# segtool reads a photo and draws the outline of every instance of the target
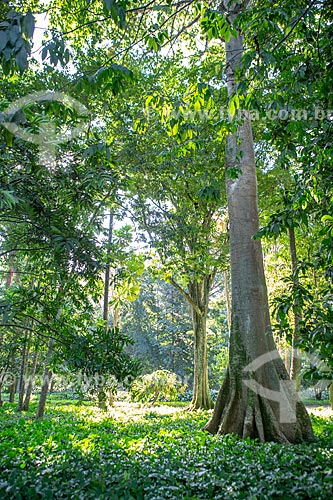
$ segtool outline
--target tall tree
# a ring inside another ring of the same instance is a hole
[[[237,126],[237,131],[227,136],[226,167],[228,208],[230,224],[230,248],[232,303],[232,311],[228,373],[221,387],[212,418],[204,428],[213,433],[235,433],[242,437],[256,437],[263,441],[270,440],[287,443],[312,438],[311,424],[305,408],[289,380],[289,376],[275,346],[271,328],[266,285],[265,281],[261,243],[253,239],[259,229],[256,170],[250,117],[246,113],[242,123]],[[225,42],[226,58],[226,76],[229,98],[231,101],[237,92],[237,72],[243,53],[243,36],[239,29],[236,37],[231,35],[230,40]],[[223,12],[234,24],[237,17],[247,6],[248,2],[225,0],[222,6]],[[234,170],[238,169],[237,178],[230,178],[230,169],[234,177]]]
[[[158,151],[158,165],[147,168],[150,156],[146,159],[141,151],[140,159],[142,171],[135,189],[140,195],[133,198],[133,208],[142,228],[149,236],[151,246],[158,256],[157,268],[159,276],[172,284],[186,299],[191,307],[194,339],[194,376],[192,408],[211,408],[212,403],[209,391],[207,345],[207,320],[210,295],[217,269],[225,264],[226,249],[223,243],[226,241],[225,226],[222,221],[224,216],[222,197],[217,187],[221,170],[220,165],[216,161],[216,153],[215,146],[202,148],[200,152],[189,154],[182,160],[166,145],[161,149],[154,143],[155,155]],[[149,133],[147,132],[148,141],[153,144]]]

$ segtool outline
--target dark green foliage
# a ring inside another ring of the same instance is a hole
[[[89,406],[79,408],[68,402],[56,401],[52,409],[52,415],[42,421],[35,421],[29,413],[26,418],[16,416],[13,412],[13,406],[7,403],[0,409],[1,442],[0,447],[0,495],[2,499],[103,499],[107,500],[130,499],[160,500],[171,499],[272,499],[327,499],[332,497],[332,463],[333,423],[319,418],[314,418],[314,427],[319,437],[317,442],[310,445],[298,445],[293,447],[270,443],[262,445],[250,440],[242,441],[230,435],[223,438],[210,435],[199,430],[207,419],[207,412],[198,412],[190,415],[181,411],[176,414],[163,416],[149,410],[139,418],[135,416],[129,421],[117,420]]]
[[[28,56],[30,55],[31,49],[30,41],[34,33],[35,23],[32,13],[29,10],[25,16],[14,10],[10,10],[7,14],[5,19],[0,19],[0,61],[4,74],[7,75],[11,72],[15,71],[16,67],[22,72],[28,68]]]
[[[106,330],[105,325],[101,324],[89,328],[86,335],[77,335],[72,336],[70,345],[63,345],[63,356],[70,371],[79,372],[93,380],[95,378],[97,387],[94,388],[97,390],[105,387],[105,381],[101,379],[101,387],[98,386],[98,377],[106,377],[111,375],[115,376],[118,381],[124,382],[127,377],[131,380],[138,376],[140,366],[135,360],[131,359],[129,355],[124,352],[125,346],[134,342],[131,339],[119,332],[118,329],[110,329]]]

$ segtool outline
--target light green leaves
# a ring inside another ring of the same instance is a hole
[[[17,198],[13,192],[9,190],[0,190],[0,208],[11,208],[18,202]]]
[[[168,33],[164,30],[160,30],[158,25],[153,25],[151,29],[151,33],[147,34],[145,37],[145,41],[147,45],[149,50],[155,51],[159,51],[162,47],[163,44],[167,41],[168,37]]]
[[[222,13],[216,10],[209,8],[202,11],[202,16],[200,22],[201,27],[203,32],[207,35],[209,40],[216,39],[222,40],[226,42],[230,41],[231,36],[237,37],[238,35],[237,30],[234,29]]]
[[[330,233],[333,238],[333,217],[330,215],[323,215],[321,219],[322,222],[326,223],[327,229],[328,231],[326,232]]]

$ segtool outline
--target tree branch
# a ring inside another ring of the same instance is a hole
[[[202,314],[202,312],[195,302],[193,300],[191,296],[172,278],[171,277],[170,282],[184,297],[190,304],[198,315],[201,316]]]

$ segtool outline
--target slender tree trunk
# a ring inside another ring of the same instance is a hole
[[[46,356],[44,375],[41,391],[40,395],[38,408],[36,416],[38,418],[42,418],[44,415],[46,401],[49,388],[51,381],[52,376],[52,372],[49,366],[53,353],[53,347],[55,342],[54,339],[50,339],[48,344],[48,348]]]
[[[111,269],[110,256],[111,247],[113,235],[113,214],[114,213],[110,212],[109,219],[108,239],[107,256],[107,262],[105,271],[104,284],[104,295],[103,314],[103,318],[106,324],[106,328],[108,328],[109,310],[109,305],[110,283],[110,273]]]
[[[301,359],[299,349],[297,348],[297,344],[299,340],[299,336],[300,324],[302,319],[297,299],[295,299],[293,304],[294,324],[294,329],[292,343],[292,351],[290,373],[290,378],[294,381],[295,385],[297,391],[300,391],[301,385]],[[293,284],[296,289],[299,284],[298,272],[297,265],[297,254],[295,236],[295,232],[293,227],[288,229],[289,237],[290,254],[291,258],[292,270],[292,274]]]
[[[6,280],[5,287],[7,290],[12,284],[14,273],[14,269],[12,263],[12,257],[10,254],[9,260],[9,264],[10,266],[6,276]],[[5,367],[4,365],[2,368],[0,374],[0,408],[3,404],[2,395],[2,389],[4,380],[7,372],[8,366],[8,360]],[[4,336],[1,331],[0,334],[0,348],[2,344],[3,342]]]
[[[6,276],[6,282],[5,287],[6,289],[10,288],[12,284],[15,271],[14,267],[13,266],[13,261],[12,256],[10,256],[9,261],[9,263],[10,267]]]
[[[232,313],[228,370],[219,393],[212,417],[204,428],[212,433],[233,433],[241,437],[259,438],[260,442],[271,441],[290,443],[313,438],[311,423],[305,408],[297,394],[274,343],[271,329],[262,253],[261,242],[253,239],[259,228],[256,172],[252,134],[250,119],[247,114],[242,124],[238,125],[237,132],[227,136],[226,167],[234,174],[236,168],[240,170],[237,179],[227,176],[227,193],[230,227],[230,248],[232,303]],[[243,53],[243,42],[241,34],[236,38],[231,36],[230,41],[226,42],[226,73],[229,99],[236,90],[236,70]],[[239,11],[244,8],[245,3],[224,0],[224,7],[227,11],[232,22]]]
[[[36,371],[39,352],[36,348],[34,354],[29,379],[26,391],[26,393],[24,401],[22,408],[25,412],[29,410],[30,401],[32,393],[33,385],[33,383]]]
[[[193,395],[190,407],[192,409],[209,409],[214,407],[210,394],[208,376],[207,343],[207,336],[206,327],[208,308],[208,302],[210,287],[209,282],[211,277],[207,277],[207,279],[200,283],[194,282],[189,285],[189,291],[193,301],[197,306],[197,308],[192,307],[192,313],[194,336],[194,374]]]
[[[194,337],[194,376],[193,395],[191,403],[191,409],[209,409],[214,407],[210,394],[208,378],[207,344],[206,335],[206,319],[205,315],[199,315],[196,311],[192,310]]]
[[[2,389],[5,384],[6,380],[7,373],[8,373],[10,369],[10,364],[11,354],[10,352],[7,356],[7,358],[4,362],[0,372],[0,405],[1,407],[3,403],[2,396]]]
[[[49,390],[49,394],[52,394],[54,392],[54,388],[55,386],[56,380],[54,376],[52,376],[52,377]]]
[[[113,328],[115,329],[119,327],[120,315],[120,309],[119,307],[115,307],[113,311]]]
[[[114,219],[113,214],[114,213],[110,212],[109,217],[108,239],[107,256],[107,262],[105,271],[104,284],[104,297],[103,314],[103,318],[105,322],[105,327],[107,331],[109,327],[108,323],[109,321],[109,311],[110,289],[111,265],[110,258],[111,252],[111,248],[113,237],[113,229]],[[103,388],[101,388],[98,393],[98,405],[100,409],[107,410],[107,399],[110,406],[114,406],[114,394],[111,388],[107,397],[105,392]],[[116,328],[114,321],[116,320],[113,317],[113,328]]]
[[[14,376],[13,380],[10,386],[9,393],[9,402],[12,403],[15,401],[15,395],[16,391],[17,381],[16,377]]]
[[[3,404],[2,395],[2,389],[6,374],[6,368],[2,368],[0,374],[0,408]]]
[[[29,344],[28,337],[26,334],[25,338],[22,351],[22,356],[20,372],[19,383],[19,397],[17,410],[18,412],[22,412],[23,407],[23,403],[25,391],[25,383],[27,371],[28,358],[29,354]]]
[[[333,410],[333,382],[332,382],[329,387],[329,395],[330,405]]]

